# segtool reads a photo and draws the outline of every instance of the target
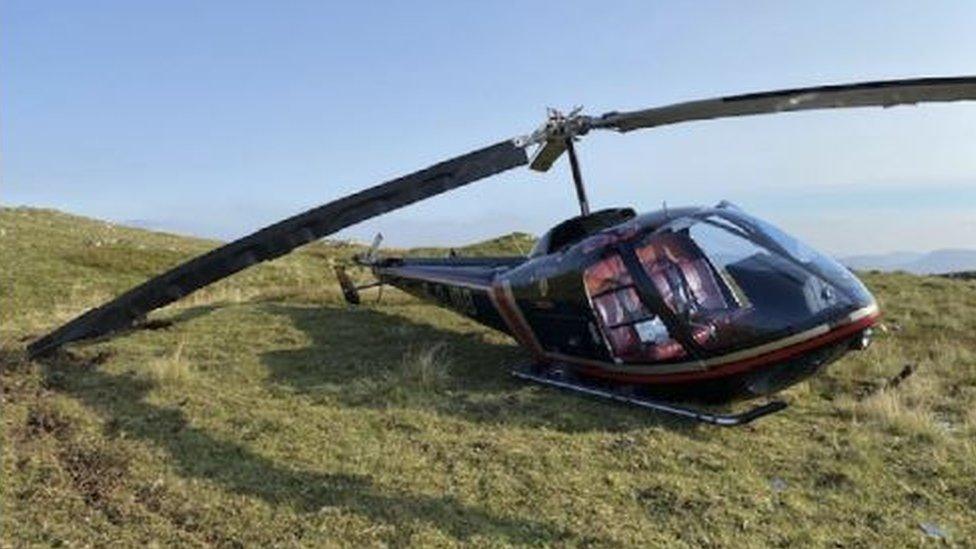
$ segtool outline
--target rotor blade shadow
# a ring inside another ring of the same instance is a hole
[[[283,466],[235,442],[224,440],[190,424],[186,415],[179,407],[160,406],[147,402],[146,397],[155,384],[140,377],[107,373],[95,367],[79,352],[61,352],[39,360],[47,377],[55,380],[59,389],[76,398],[108,420],[108,427],[131,437],[147,441],[164,450],[181,476],[204,479],[217,483],[238,494],[259,498],[273,505],[288,506],[302,513],[314,513],[327,506],[340,507],[369,518],[409,531],[411,522],[426,522],[462,540],[478,535],[500,538],[516,544],[565,539],[571,535],[550,525],[529,519],[497,516],[481,508],[465,504],[450,496],[436,497],[405,493],[390,493],[376,486],[368,476],[318,472]]]
[[[269,303],[263,309],[270,313],[288,317],[294,326],[306,334],[311,342],[307,347],[266,352],[261,359],[270,371],[270,381],[311,396],[324,403],[375,408],[394,406],[433,411],[474,422],[494,424],[505,423],[533,427],[544,427],[570,433],[592,431],[619,432],[658,426],[690,435],[701,427],[696,422],[655,414],[525,384],[509,376],[509,369],[529,359],[517,346],[492,341],[491,331],[457,317],[457,330],[447,330],[394,313],[395,309],[316,307]],[[430,382],[418,382],[416,368],[435,370],[427,373]]]

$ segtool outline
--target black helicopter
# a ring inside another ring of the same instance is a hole
[[[546,171],[566,152],[582,214],[550,229],[526,257],[468,258],[430,258],[378,257],[375,246],[357,259],[378,279],[371,286],[388,284],[452,309],[483,324],[510,334],[532,356],[531,364],[511,371],[519,378],[719,425],[737,425],[785,408],[785,402],[774,400],[741,413],[720,414],[672,402],[693,401],[721,404],[771,395],[804,379],[851,350],[866,348],[880,313],[876,300],[849,270],[778,229],[726,202],[713,207],[671,208],[639,215],[629,207],[590,212],[574,143],[593,129],[609,129],[623,132],[697,120],[803,110],[939,102],[976,99],[976,76],[883,81],[782,90],[701,100],[630,112],[610,112],[598,117],[550,111],[547,121],[531,134],[497,143],[337,200],[274,224],[184,263],[83,314],[29,345],[32,358],[50,352],[69,342],[103,336],[135,326],[149,312],[252,265],[281,256],[302,245],[384,213],[525,164],[538,171]],[[337,272],[346,300],[358,304],[360,290],[341,268]],[[525,149],[538,146],[531,159]]]

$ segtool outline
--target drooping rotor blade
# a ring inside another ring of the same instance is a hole
[[[806,110],[874,106],[886,107],[923,102],[943,102],[965,100],[976,100],[976,76],[927,78],[881,81],[791,89],[731,96],[687,102],[630,112],[612,112],[588,120],[588,127],[614,129],[621,132],[691,121],[760,114]]]
[[[527,164],[528,159],[525,151],[510,141],[504,141],[339,199],[262,229],[250,235],[220,247],[178,266],[132,289],[106,304],[90,310],[29,345],[28,352],[33,357],[55,349],[68,342],[101,336],[130,326],[149,312],[175,301],[199,289],[255,264],[282,256],[300,246],[365,220],[510,169]]]

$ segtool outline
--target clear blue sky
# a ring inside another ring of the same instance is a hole
[[[0,4],[0,125],[2,154],[0,202],[48,207],[183,232],[229,238],[380,181],[536,127],[548,106],[584,105],[593,114],[718,95],[805,85],[902,77],[976,74],[976,2],[628,2],[455,2],[382,4],[369,2],[50,2],[7,0]],[[945,105],[791,114],[689,124],[626,135],[590,135],[580,148],[593,206],[632,205],[639,209],[730,199],[824,249],[838,254],[976,246],[976,102]],[[393,244],[461,243],[511,230],[540,232],[576,210],[564,160],[546,176],[521,169],[360,225],[342,235],[365,239],[381,229]]]

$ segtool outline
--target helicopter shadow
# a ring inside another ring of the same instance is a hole
[[[132,373],[112,374],[97,367],[101,358],[63,351],[39,361],[48,387],[72,396],[106,418],[105,433],[112,437],[121,435],[146,441],[166,452],[173,467],[182,477],[207,479],[241,495],[259,498],[275,506],[288,506],[300,513],[316,513],[325,508],[343,508],[374,520],[408,530],[417,522],[426,522],[463,540],[479,535],[497,537],[514,544],[528,544],[542,539],[557,540],[572,538],[571,533],[555,526],[526,517],[514,518],[498,516],[480,507],[464,503],[452,496],[432,496],[393,491],[376,486],[369,475],[336,473],[304,470],[275,462],[234,441],[226,440],[192,424],[179,405],[160,405],[149,402],[147,397],[157,383]]]
[[[657,414],[533,385],[511,378],[509,368],[530,360],[518,346],[493,342],[486,328],[467,328],[473,323],[459,318],[459,331],[447,330],[385,310],[326,306],[313,307],[283,304],[267,304],[262,308],[268,313],[288,317],[294,326],[306,334],[311,343],[299,349],[277,350],[265,353],[261,359],[270,372],[269,382],[286,386],[295,391],[347,406],[383,408],[392,406],[436,412],[474,422],[548,428],[568,433],[594,431],[619,432],[658,426],[693,437],[700,425],[690,420]],[[441,349],[444,353],[432,359],[441,362],[446,378],[434,386],[418,385],[411,374],[409,363],[430,349]]]

